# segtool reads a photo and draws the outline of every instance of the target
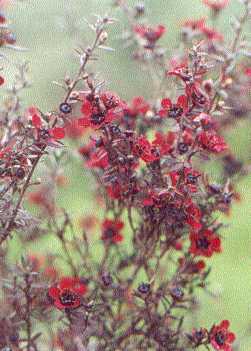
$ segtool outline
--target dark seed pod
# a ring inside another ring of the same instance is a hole
[[[150,289],[150,284],[148,283],[141,283],[138,287],[138,291],[143,294],[145,294],[149,293]]]
[[[15,344],[16,343],[19,341],[19,334],[18,333],[14,333],[10,335],[9,338],[10,342]]]
[[[104,142],[103,144],[103,140],[101,137],[97,139],[95,143],[96,148],[97,147],[99,147],[103,146]]]
[[[113,283],[113,279],[109,272],[106,272],[102,274],[102,281],[105,286],[109,286]]]
[[[6,22],[6,18],[4,14],[0,11],[0,24],[2,24]]]
[[[139,3],[135,5],[136,16],[138,16],[143,15],[145,11],[145,5],[143,3]]]
[[[179,143],[178,146],[178,150],[180,154],[183,154],[187,152],[189,148],[189,146],[187,144],[183,143]]]
[[[181,300],[183,298],[184,294],[183,290],[179,287],[176,287],[172,289],[171,292],[170,291],[172,297],[176,300]]]
[[[5,34],[5,39],[7,43],[11,45],[16,43],[16,38],[14,34],[15,33],[9,32]]]
[[[20,167],[18,168],[17,168],[15,172],[15,176],[20,179],[23,179],[25,176],[25,172],[24,168]]]
[[[72,109],[71,105],[65,102],[64,102],[60,104],[59,108],[62,113],[67,114],[71,113]]]
[[[197,184],[198,177],[193,175],[194,174],[188,174],[187,177],[187,182],[190,184]]]

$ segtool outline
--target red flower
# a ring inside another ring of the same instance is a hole
[[[0,86],[4,84],[5,80],[4,79],[1,75],[0,77]]]
[[[165,26],[161,25],[155,26],[157,27],[151,27],[141,24],[136,24],[133,29],[135,33],[137,33],[140,37],[144,38],[151,43],[154,43],[161,38],[166,31],[166,30]]]
[[[229,331],[228,329],[230,325],[229,321],[228,320],[224,320],[218,325],[214,325],[211,330],[210,333],[210,341],[215,350],[231,351],[233,350],[231,346],[235,339],[235,335],[234,333]]]
[[[58,139],[63,139],[65,136],[65,132],[64,128],[60,127],[57,127],[50,129],[49,132],[51,136],[55,139],[60,140]]]
[[[200,177],[201,173],[197,171],[192,169],[193,168],[184,167],[184,168],[178,171],[176,171],[170,172],[171,182],[172,180],[172,185],[175,186],[178,184],[183,188],[184,184],[187,187],[190,192],[196,192],[197,190],[197,186],[198,178]]]
[[[130,105],[126,106],[124,110],[125,114],[131,116],[131,117],[135,117],[141,114],[141,115],[145,115],[150,108],[150,105],[145,101],[143,97],[139,96],[138,97],[134,97],[131,102]]]
[[[39,112],[37,108],[35,107],[30,107],[27,112],[28,112],[28,115],[31,119],[32,124],[35,128],[39,137],[41,134],[44,136],[42,137],[47,136],[47,137],[51,136],[52,138],[57,140],[62,139],[65,137],[65,129],[62,127],[54,127],[50,129],[47,130],[42,130],[43,125],[41,117]],[[43,132],[47,131],[44,134]]]
[[[118,107],[121,103],[121,101],[118,95],[112,92],[108,91],[106,91],[101,94],[100,98],[103,103],[108,110],[111,109]]]
[[[121,187],[119,183],[115,183],[114,185],[110,185],[106,187],[107,195],[112,199],[121,199],[123,194],[122,191]]]
[[[210,152],[216,153],[220,153],[228,149],[228,147],[223,137],[216,134],[215,131],[203,131],[205,132],[201,132],[198,137],[199,144],[200,144],[202,148]]]
[[[36,129],[40,129],[42,126],[42,124],[40,116],[36,113],[35,112],[32,116],[32,124]]]
[[[105,219],[102,224],[102,235],[101,239],[112,243],[117,243],[122,241],[123,240],[123,236],[120,232],[123,228],[124,227],[124,223],[122,221],[116,220]]]
[[[192,29],[193,30],[199,30],[203,27],[205,26],[205,18],[199,18],[201,19],[194,20],[190,20],[184,21],[186,22],[182,25],[185,27],[188,27]]]
[[[203,0],[203,3],[207,6],[211,8],[211,9],[215,11],[219,11],[223,9],[227,6],[228,6],[229,2],[229,0]]]
[[[200,232],[192,232],[190,235],[191,246],[190,247],[190,252],[195,255],[200,256],[211,257],[215,251],[217,253],[221,252],[221,242],[220,238],[216,235],[211,230],[207,229]]]
[[[67,137],[71,138],[72,139],[77,139],[82,137],[85,131],[85,129],[79,125],[78,121],[79,120],[76,119],[72,120],[66,124],[66,133]]]
[[[185,204],[185,210],[187,219],[186,220],[187,224],[196,232],[201,229],[201,212],[199,208],[190,200],[187,200]]]
[[[176,104],[173,104],[170,99],[166,98],[164,98],[161,102],[162,109],[159,111],[159,115],[162,117],[166,117],[167,116],[171,118],[177,119],[177,120],[181,117],[187,112],[188,108],[188,101],[187,96],[183,95],[181,95],[177,100]]]
[[[50,298],[52,298],[54,306],[59,309],[63,309],[68,308],[73,309],[79,307],[81,304],[82,296],[86,293],[87,289],[86,285],[82,283],[79,278],[67,277],[63,277],[57,285],[50,288],[48,292]]]
[[[180,266],[182,270],[189,274],[197,274],[204,270],[206,266],[205,262],[202,260],[196,261],[186,260],[186,258],[184,257],[180,257],[178,260]]]
[[[191,84],[186,86],[186,92],[187,96],[191,99],[194,105],[199,107],[203,107],[209,104],[210,101],[208,96],[206,94],[201,88],[199,83],[197,82],[193,84]]]
[[[6,22],[6,18],[4,14],[1,12],[0,13],[0,24],[4,24]],[[0,4],[1,6],[1,2]]]
[[[107,92],[96,98],[93,97],[84,99],[81,110],[84,116],[83,118],[79,118],[78,121],[79,125],[83,127],[90,127],[96,129],[103,127],[105,124],[109,123],[122,116],[124,104],[119,98],[112,93]]]
[[[251,77],[251,67],[248,67],[244,68],[244,73],[247,77]]]
[[[103,149],[98,149],[100,150],[96,150],[90,154],[89,159],[86,163],[86,167],[91,168],[99,168],[104,169],[109,166],[109,161],[107,152]]]
[[[205,35],[208,40],[217,40],[222,41],[223,39],[223,35],[217,31],[212,28],[206,26],[206,23],[205,18],[200,18],[202,19],[194,20],[189,20],[184,23],[183,26],[186,27],[190,28],[191,30],[196,31],[196,34],[201,34]],[[209,1],[211,0],[207,0]]]
[[[160,132],[156,132],[154,142],[153,140],[152,145],[158,148],[160,152],[161,155],[166,155],[172,152],[174,143],[176,138],[176,133],[172,132],[167,132],[169,133],[165,135]]]
[[[156,147],[149,142],[144,136],[140,136],[135,142],[133,146],[133,150],[132,151],[135,156],[139,157],[147,163],[149,163],[157,160],[161,157],[160,156]]]
[[[223,35],[214,29],[206,26],[202,26],[204,27],[201,27],[201,33],[205,35],[207,39],[211,40],[215,40],[222,41],[224,39]]]

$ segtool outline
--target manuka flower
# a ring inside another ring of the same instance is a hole
[[[123,240],[123,236],[121,233],[122,228],[123,230],[124,224],[122,221],[116,220],[105,219],[102,224],[102,234],[101,239],[106,242],[117,243],[122,241]]]
[[[188,167],[184,167],[184,168],[177,171],[170,172],[170,177],[172,182],[172,186],[176,187],[177,186],[182,189],[186,188],[190,192],[195,192],[197,191],[198,179],[200,177],[201,173],[193,169]]]
[[[168,132],[167,134],[164,134],[160,132],[156,132],[154,141],[152,143],[153,146],[157,147],[159,151],[161,156],[170,154],[173,151],[174,145],[176,138],[176,133],[172,132]]]
[[[43,123],[39,112],[36,108],[37,107],[30,107],[28,110],[28,115],[31,119],[32,126],[35,128],[37,134],[37,138],[40,139],[53,139],[57,140],[62,139],[65,137],[65,129],[62,127],[57,127],[57,126],[50,128],[47,129],[43,127]]]
[[[201,212],[198,206],[197,206],[193,203],[191,199],[187,199],[185,202],[185,207],[186,221],[189,226],[196,232],[201,229]]]
[[[165,26],[161,25],[159,25],[155,27],[150,27],[143,24],[136,24],[133,29],[135,33],[136,33],[141,37],[145,39],[150,43],[153,44],[163,36],[166,31],[166,30]]]
[[[227,150],[228,147],[223,137],[219,135],[217,135],[215,131],[202,131],[198,136],[198,140],[201,147],[206,150],[210,152],[216,153],[220,153],[226,150]]]
[[[215,350],[229,351],[233,350],[231,346],[235,339],[235,334],[229,331],[228,329],[230,325],[229,321],[228,320],[224,320],[218,325],[214,325],[211,330],[210,333],[210,341]]]
[[[143,136],[138,137],[133,146],[132,153],[143,160],[147,163],[149,163],[158,160],[160,157],[159,153],[157,148],[148,141],[145,136],[141,135]]]
[[[69,277],[63,277],[57,285],[50,288],[48,292],[49,297],[52,299],[54,306],[61,310],[64,309],[74,309],[80,306],[82,301],[82,296],[86,293],[87,289],[86,285],[82,283],[79,278]]]
[[[94,129],[98,129],[111,122],[123,116],[123,109],[125,105],[118,97],[118,96],[110,92],[106,92],[98,96],[87,96],[84,100],[82,105],[81,110],[83,117],[79,118],[78,121],[79,125],[83,127],[90,127]]]
[[[203,2],[206,6],[210,7],[213,11],[217,11],[217,12],[223,9],[227,6],[228,6],[229,2],[229,0],[203,0]]]
[[[162,109],[158,112],[159,116],[164,117],[168,116],[166,117],[172,118],[178,120],[184,115],[185,115],[188,110],[188,101],[187,96],[183,95],[179,96],[176,103],[174,104],[172,103],[170,99],[166,98],[162,99],[161,103]]]
[[[217,253],[221,252],[221,241],[219,237],[212,231],[208,229],[207,230],[203,230],[199,232],[192,232],[190,235],[190,239],[191,243],[190,250],[191,253],[197,256],[200,256],[211,257],[215,251]]]
[[[134,97],[130,103],[125,107],[124,112],[127,116],[133,117],[137,117],[139,115],[145,115],[150,108],[150,106],[144,98],[140,96],[136,96],[138,97]]]

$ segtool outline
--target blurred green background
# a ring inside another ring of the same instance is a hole
[[[43,111],[55,109],[62,96],[63,91],[51,82],[60,81],[66,73],[70,74],[76,71],[78,64],[78,58],[73,49],[79,46],[86,46],[92,34],[85,22],[85,18],[91,22],[95,20],[94,14],[102,14],[107,13],[120,20],[111,27],[110,38],[108,44],[116,49],[115,53],[105,52],[96,66],[101,78],[107,80],[109,89],[117,91],[125,99],[129,99],[136,94],[150,98],[152,93],[151,80],[146,71],[143,73],[135,62],[131,60],[131,49],[123,47],[120,40],[120,34],[126,23],[118,10],[111,8],[111,0],[26,0],[24,1],[13,1],[7,10],[8,16],[12,23],[12,27],[17,36],[17,44],[29,49],[25,52],[16,52],[4,48],[4,52],[12,62],[29,61],[31,70],[30,75],[32,86],[23,96],[26,105],[37,105]],[[193,315],[193,324],[208,326],[223,319],[229,319],[232,323],[231,328],[238,334],[241,351],[251,351],[251,337],[248,337],[247,328],[251,329],[251,238],[250,234],[251,222],[251,177],[241,180],[238,189],[241,194],[241,202],[234,206],[231,216],[223,220],[230,225],[224,231],[224,253],[210,260],[213,270],[210,279],[211,283],[210,290],[216,297],[204,293],[200,294],[201,311]],[[186,19],[209,15],[209,11],[202,5],[201,0],[145,0],[147,14],[153,24],[163,23],[167,28],[167,34],[161,43],[167,47],[168,52],[176,48],[178,41],[181,23]],[[70,181],[69,187],[62,190],[58,196],[59,202],[77,218],[85,212],[90,214],[95,205],[91,203],[90,183],[92,178],[88,172],[84,171],[79,161],[73,159],[66,171],[66,175]],[[242,159],[246,160],[250,158],[247,146],[251,142],[249,121],[241,121],[227,137],[234,152]],[[239,15],[242,7],[237,0],[232,0],[229,7],[220,18],[222,33],[231,38],[230,22],[234,14]],[[5,74],[10,85],[15,73],[13,66],[8,64],[5,68]],[[43,247],[50,249],[58,245],[53,241],[47,241],[45,237]],[[135,5],[138,1],[129,1]],[[214,175],[214,168],[209,172]]]

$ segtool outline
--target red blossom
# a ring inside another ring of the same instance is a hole
[[[41,116],[37,108],[35,107],[30,107],[27,111],[28,116],[32,119],[31,120],[33,127],[35,127],[38,137],[39,139],[41,136],[41,134],[43,134],[43,138],[47,135],[48,140],[49,140],[49,136],[52,138],[57,140],[62,139],[65,137],[65,128],[61,127],[56,127],[45,129],[42,132],[43,126],[43,124]],[[47,134],[43,132],[47,132],[49,134]]]
[[[199,29],[201,29],[201,33],[204,34],[207,39],[211,41],[215,40],[218,41],[223,41],[224,38],[222,34],[214,29],[206,26],[204,26]]]
[[[82,296],[87,292],[87,288],[85,284],[81,282],[80,278],[67,277],[63,277],[56,286],[51,287],[48,292],[49,297],[53,300],[53,305],[59,309],[72,309],[76,308],[80,306],[82,301]]]
[[[134,155],[140,158],[146,162],[146,163],[150,163],[159,159],[160,157],[157,148],[148,141],[145,136],[141,136],[139,137],[138,137],[133,146],[133,150],[132,151]]]
[[[195,106],[202,107],[209,105],[210,101],[208,96],[207,95],[202,89],[200,86],[199,82],[197,82],[195,83],[186,85],[186,93],[189,98]]]
[[[112,109],[118,107],[121,103],[121,101],[118,95],[113,92],[107,91],[105,92],[103,92],[100,97],[106,108],[107,110]]]
[[[4,79],[1,75],[0,77],[0,86],[4,84],[5,80]]]
[[[166,117],[173,118],[177,120],[178,120],[184,115],[185,115],[188,110],[188,101],[187,96],[183,95],[182,95],[180,96],[179,96],[176,103],[174,104],[172,103],[170,99],[166,98],[162,99],[161,104],[162,108],[159,112],[158,114],[162,117]]]
[[[200,256],[211,257],[215,251],[217,253],[221,252],[221,242],[220,238],[211,230],[207,229],[199,232],[192,232],[190,235],[190,239],[191,243],[190,250],[191,253],[197,256]]]
[[[115,244],[120,242],[123,240],[123,236],[121,233],[122,228],[123,230],[124,224],[123,222],[119,220],[115,220],[105,219],[102,224],[102,234],[101,239],[106,242],[114,243]]]
[[[150,106],[144,98],[140,96],[137,96],[132,99],[131,103],[126,106],[124,110],[125,114],[130,116],[132,117],[136,117],[139,115],[145,115],[150,108]]]
[[[176,187],[178,184],[178,187],[182,189],[187,188],[189,192],[195,192],[197,191],[198,179],[200,177],[201,173],[191,168],[185,167],[184,168],[178,171],[176,171],[170,172],[170,177],[172,182],[172,186]]]
[[[86,162],[85,164],[87,168],[99,168],[104,169],[108,167],[109,165],[109,161],[107,152],[103,149],[98,149],[100,150],[96,150],[90,154],[89,158]]]
[[[187,224],[196,232],[201,229],[201,210],[191,201],[193,200],[188,199],[185,203],[185,210],[187,219],[186,220]]]
[[[94,129],[98,129],[111,122],[117,119],[122,117],[123,113],[123,109],[125,105],[117,96],[110,92],[106,92],[97,97],[91,96],[90,98],[89,96],[85,98],[82,105],[81,110],[83,117],[79,118],[78,121],[79,125],[86,128],[90,127]]]
[[[228,147],[223,137],[219,135],[217,135],[215,131],[202,131],[198,136],[198,141],[201,147],[206,150],[210,152],[216,153],[220,153],[228,149]]]
[[[183,25],[184,27],[188,27],[192,29],[193,30],[199,30],[203,27],[205,26],[206,19],[204,18],[199,18],[201,19],[192,20],[194,19],[185,21]]]
[[[211,9],[215,11],[219,11],[223,9],[229,5],[229,1],[231,0],[203,0],[203,3],[207,6],[211,8]]]
[[[233,349],[231,345],[235,340],[235,335],[234,333],[229,331],[230,322],[228,320],[224,320],[218,325],[214,325],[211,330],[210,333],[210,341],[215,350],[230,351],[234,350]]]
[[[251,77],[251,67],[245,67],[244,69],[244,73],[247,77]]]
[[[173,149],[175,140],[176,140],[176,133],[172,132],[168,132],[165,136],[164,134],[160,132],[156,132],[154,142],[153,140],[152,145],[158,148],[160,152],[161,156],[166,155],[171,153]]]
[[[63,139],[65,136],[65,132],[64,128],[60,127],[57,127],[50,129],[49,132],[51,136],[55,139],[60,140],[58,139]]]
[[[152,43],[154,43],[162,37],[166,31],[166,30],[165,26],[161,25],[154,27],[147,26],[143,24],[138,24],[133,27],[134,32],[136,33],[143,38]]]
[[[85,128],[81,127],[79,124],[77,119],[73,119],[75,120],[72,120],[68,123],[66,124],[65,129],[66,136],[72,139],[78,139],[82,137],[85,132]]]
[[[206,24],[206,20],[205,18],[201,18],[197,20],[186,20],[188,21],[184,22],[183,27],[186,27],[191,29],[191,30],[197,32],[194,34],[199,34],[203,35],[210,41],[216,40],[221,41],[223,40],[223,35],[214,29],[207,26]]]

